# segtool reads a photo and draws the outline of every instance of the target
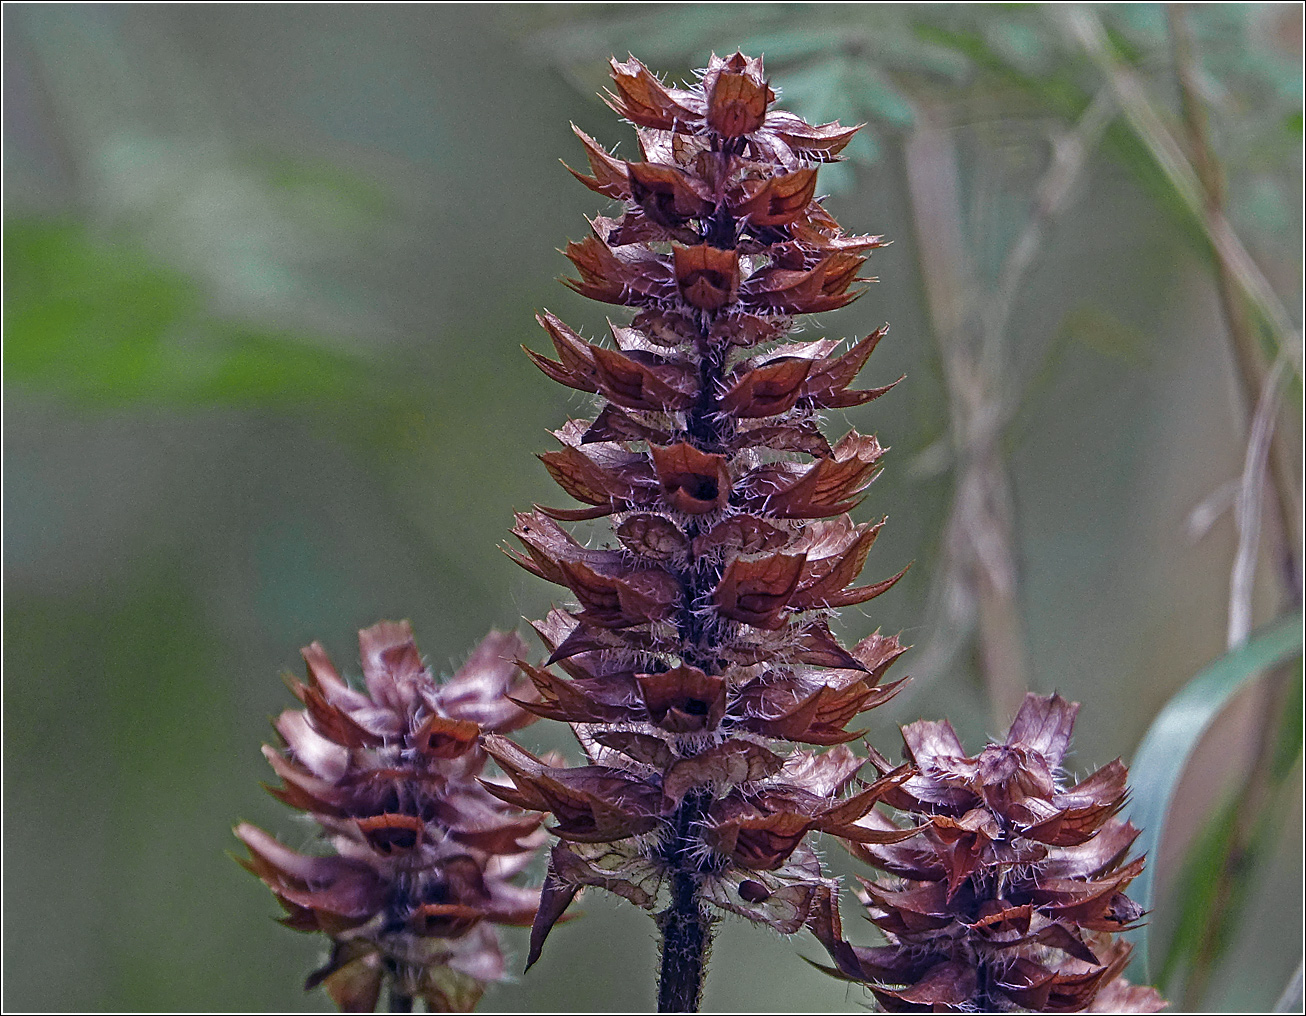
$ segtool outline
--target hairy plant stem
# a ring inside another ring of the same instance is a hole
[[[659,1012],[697,1012],[700,1007],[711,941],[711,922],[699,899],[704,865],[711,865],[699,847],[697,833],[710,797],[696,791],[686,796],[672,816],[672,834],[663,847],[662,858],[671,875],[671,905],[657,917],[662,937],[657,1006]],[[712,674],[720,671],[717,649],[720,631],[695,608],[704,604],[723,577],[720,560],[691,558],[681,578],[685,591],[677,626],[682,648],[682,661]],[[704,318],[696,346],[699,359],[699,398],[686,419],[686,430],[693,443],[703,451],[720,452],[730,421],[719,412],[719,396],[729,350],[727,343],[712,344],[708,338],[710,321]],[[701,533],[699,517],[690,518],[686,531],[691,541]],[[733,233],[733,223],[726,228],[717,223],[721,232]]]
[[[657,1003],[659,1012],[697,1012],[700,1006],[711,939],[710,921],[699,902],[701,876],[694,858],[694,828],[701,821],[706,800],[701,794],[690,794],[675,812],[673,837],[666,847],[664,857],[672,868],[670,907],[659,915],[658,920],[662,934],[661,961]]]

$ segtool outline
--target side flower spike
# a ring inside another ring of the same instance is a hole
[[[1144,913],[1124,892],[1143,867],[1143,858],[1127,857],[1139,830],[1116,817],[1126,798],[1126,769],[1117,759],[1070,787],[1061,772],[1079,704],[1029,693],[1003,744],[988,744],[978,756],[968,756],[948,721],[919,721],[902,728],[907,757],[919,771],[882,796],[914,823],[927,824],[924,834],[902,841],[865,842],[847,836],[849,851],[889,876],[876,881],[861,879],[860,901],[889,944],[868,949],[844,942],[834,910],[823,910],[810,924],[834,960],[836,976],[865,983],[888,1011],[1156,1012],[1166,1003],[1151,987],[1132,986],[1121,977],[1132,947],[1115,935],[1134,926]],[[873,811],[858,823],[881,833],[898,825]]]
[[[299,854],[253,824],[241,823],[235,831],[250,853],[240,863],[266,883],[288,915],[281,922],[298,931],[324,933],[333,941],[328,963],[307,977],[306,990],[322,985],[343,1012],[373,1012],[386,986],[393,1004],[420,997],[432,1012],[466,1012],[475,1006],[488,983],[504,978],[505,966],[493,925],[531,925],[539,903],[539,891],[521,886],[517,880],[544,839],[541,815],[507,806],[479,781],[488,760],[479,736],[523,727],[534,717],[511,699],[531,686],[514,662],[526,649],[516,635],[491,632],[452,679],[440,684],[422,662],[408,623],[382,622],[359,633],[365,692],[344,681],[318,642],[303,649],[308,680],[288,680],[303,710],[287,710],[274,722],[283,747],[263,750],[283,785],[268,790],[282,802],[313,815],[332,853]]]

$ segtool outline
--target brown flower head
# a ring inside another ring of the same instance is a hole
[[[521,663],[536,689],[523,708],[574,725],[589,764],[570,769],[550,765],[498,737],[485,742],[515,784],[492,791],[515,807],[550,810],[557,837],[532,943],[532,962],[552,924],[583,885],[599,886],[648,908],[672,899],[661,920],[669,954],[700,952],[710,904],[788,933],[797,931],[832,885],[804,840],[822,830],[880,843],[906,834],[858,827],[856,821],[907,777],[907,768],[862,787],[847,725],[860,713],[888,700],[900,684],[881,681],[902,645],[877,633],[848,651],[830,634],[829,613],[883,593],[898,577],[855,586],[880,526],[848,518],[877,472],[884,450],[873,436],[853,433],[831,443],[818,427],[822,410],[860,406],[889,389],[851,387],[885,328],[841,351],[837,340],[790,340],[796,315],[834,310],[857,298],[859,269],[880,238],[846,235],[816,196],[818,164],[836,159],[856,128],[809,124],[777,109],[760,60],[737,54],[712,60],[685,89],[666,85],[636,59],[613,61],[609,105],[636,127],[641,159],[620,159],[578,129],[590,173],[572,172],[592,190],[621,204],[616,215],[594,217],[588,235],[564,250],[577,272],[567,285],[591,299],[634,309],[630,324],[613,324],[608,341],[589,341],[547,312],[539,316],[556,356],[529,356],[553,381],[597,397],[595,419],[571,421],[555,434],[562,447],[540,456],[551,476],[581,507],[543,508],[516,516],[514,560],[534,574],[568,589],[575,604],[536,624],[551,656],[542,667]],[[577,540],[563,524],[612,515],[612,538],[601,545]],[[688,1008],[694,999],[672,995],[662,1004]]]
[[[352,688],[339,674],[317,642],[304,649],[308,681],[288,683],[305,708],[282,712],[275,725],[284,747],[263,749],[282,785],[268,788],[276,798],[315,817],[330,853],[299,854],[257,827],[243,823],[235,830],[250,852],[242,864],[267,884],[288,914],[282,922],[299,931],[326,933],[334,943],[328,963],[308,977],[307,989],[322,984],[343,1011],[373,1011],[387,981],[393,996],[424,999],[430,1011],[469,1011],[490,982],[503,978],[504,963],[492,924],[531,924],[540,894],[514,883],[542,841],[541,817],[505,805],[478,782],[487,760],[479,742],[482,731],[514,730],[534,718],[506,696],[527,686],[513,662],[524,649],[517,636],[491,632],[452,679],[439,684],[421,661],[408,623],[382,622],[359,633],[365,690]]]
[[[862,881],[861,901],[890,944],[873,948],[854,947],[842,939],[834,909],[826,909],[811,925],[835,959],[838,975],[868,984],[889,1011],[988,1011],[1017,1009],[1044,1012],[1103,1011],[1098,1004],[1122,1004],[1121,1011],[1150,1012],[1165,1007],[1155,990],[1130,986],[1120,976],[1132,947],[1114,936],[1144,916],[1124,891],[1142,869],[1144,859],[1127,857],[1138,830],[1116,817],[1126,798],[1126,768],[1117,760],[1069,787],[1061,771],[1078,705],[1059,698],[1029,694],[1002,744],[988,744],[978,756],[968,757],[948,721],[920,721],[903,728],[906,753],[918,772],[883,796],[911,822],[929,825],[921,835],[900,842],[866,843],[849,836],[850,851],[890,876],[880,881]],[[872,812],[856,825],[880,833],[898,826]]]

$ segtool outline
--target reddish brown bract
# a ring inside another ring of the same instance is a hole
[[[559,838],[532,943],[532,961],[552,923],[583,884],[599,886],[650,908],[667,889],[681,909],[662,922],[697,921],[692,908],[709,902],[789,933],[801,928],[816,900],[832,886],[803,839],[814,830],[880,839],[854,823],[907,775],[906,768],[862,787],[846,724],[895,693],[880,679],[902,648],[895,638],[873,635],[848,652],[835,641],[824,618],[831,609],[869,600],[898,578],[851,589],[879,528],[846,517],[876,473],[883,450],[874,437],[852,433],[832,445],[816,426],[822,409],[858,406],[888,390],[849,388],[885,328],[841,353],[835,340],[789,341],[794,315],[837,309],[859,295],[857,271],[880,238],[847,236],[815,198],[817,163],[834,160],[856,128],[813,126],[777,109],[759,58],[713,58],[698,82],[686,88],[667,87],[636,59],[612,63],[611,107],[636,126],[642,161],[619,159],[578,129],[591,174],[573,173],[593,191],[623,203],[618,217],[595,217],[589,236],[565,249],[578,275],[566,283],[583,296],[636,310],[629,326],[613,325],[610,343],[589,342],[547,311],[540,318],[558,358],[529,353],[549,378],[600,399],[594,421],[572,421],[556,433],[562,448],[540,456],[556,482],[585,508],[541,508],[517,516],[518,564],[569,590],[579,608],[555,612],[536,626],[552,656],[544,668],[522,664],[537,689],[524,708],[575,725],[590,763],[574,770],[551,766],[498,737],[485,742],[516,784],[493,792],[517,807],[548,809]],[[606,547],[586,547],[557,523],[613,515],[613,538]]]
[[[529,687],[512,661],[525,650],[517,636],[492,632],[451,680],[438,684],[422,662],[407,623],[383,622],[359,634],[366,692],[349,687],[316,642],[302,651],[308,667],[308,682],[289,682],[305,709],[284,711],[275,725],[285,747],[263,749],[283,785],[269,790],[279,800],[314,816],[334,854],[305,856],[256,827],[243,823],[235,830],[250,852],[243,864],[267,884],[288,914],[281,922],[301,932],[324,931],[334,942],[329,962],[307,979],[306,988],[322,984],[343,1011],[374,1011],[385,982],[400,997],[424,999],[430,1011],[469,1011],[488,983],[503,978],[504,963],[492,924],[531,924],[539,902],[538,892],[513,883],[543,840],[540,815],[523,813],[494,798],[479,781],[487,759],[479,743],[480,732],[513,730],[534,719],[506,696]]]
[[[1115,817],[1126,797],[1126,769],[1117,759],[1071,787],[1059,774],[1078,706],[1060,699],[1029,694],[1004,743],[988,745],[978,756],[968,757],[948,721],[919,721],[902,729],[907,755],[919,772],[884,796],[911,824],[927,824],[924,834],[896,843],[862,843],[850,838],[851,852],[892,876],[877,882],[862,880],[862,902],[891,945],[874,948],[855,947],[843,940],[833,909],[812,924],[845,978],[867,982],[883,1006],[890,1011],[1159,1011],[1165,1004],[1154,989],[1131,986],[1120,977],[1131,947],[1113,935],[1134,925],[1143,913],[1123,892],[1142,869],[1143,859],[1126,857],[1139,830]],[[880,833],[897,827],[886,818],[871,812],[858,825]]]

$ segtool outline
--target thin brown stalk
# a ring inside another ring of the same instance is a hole
[[[1270,328],[1277,344],[1287,348],[1298,377],[1302,374],[1301,336],[1279,298],[1223,215],[1208,216],[1201,180],[1180,146],[1171,135],[1148,98],[1144,85],[1130,69],[1121,65],[1111,53],[1105,30],[1096,14],[1082,5],[1067,5],[1060,13],[1069,31],[1103,73],[1123,113],[1140,140],[1146,145],[1177,194],[1206,230],[1214,251],[1245,297]]]
[[[1252,593],[1261,534],[1262,494],[1265,485],[1267,461],[1274,434],[1274,420],[1277,414],[1279,388],[1286,364],[1281,355],[1267,377],[1253,417],[1239,490],[1234,502],[1235,520],[1239,532],[1238,547],[1231,573],[1227,649],[1232,650],[1246,641],[1252,626]]]
[[[1204,110],[1198,92],[1190,38],[1180,9],[1171,8],[1171,23],[1186,127],[1194,157],[1191,162],[1154,108],[1140,79],[1112,55],[1102,23],[1092,11],[1076,5],[1063,14],[1068,30],[1102,72],[1129,124],[1151,153],[1175,191],[1205,231],[1214,256],[1218,289],[1249,414],[1263,385],[1267,367],[1256,334],[1256,319],[1270,332],[1278,349],[1286,353],[1298,377],[1302,377],[1301,337],[1280,300],[1228,222],[1224,212],[1221,173],[1206,130]],[[1301,503],[1291,465],[1295,458],[1286,441],[1286,428],[1277,428],[1269,463],[1285,545],[1283,575],[1290,588],[1299,572],[1301,556]],[[1300,589],[1289,589],[1289,598],[1300,599]]]
[[[1202,209],[1210,232],[1228,228],[1224,213],[1224,175],[1210,140],[1205,110],[1197,80],[1196,54],[1184,4],[1171,4],[1168,11],[1185,126],[1194,169],[1203,195]],[[1221,307],[1226,322],[1240,382],[1249,414],[1266,388],[1268,372],[1244,294],[1240,290],[1232,261],[1217,250],[1215,272]],[[1278,503],[1278,519],[1286,561],[1285,575],[1295,575],[1300,554],[1300,538],[1295,522],[1301,514],[1292,474],[1291,455],[1283,428],[1271,428],[1269,470]],[[1300,590],[1289,591],[1289,598],[1300,598]]]
[[[941,354],[950,404],[957,482],[945,538],[949,560],[943,581],[945,611],[954,630],[975,619],[985,684],[995,716],[1003,723],[1019,706],[1026,682],[1024,635],[1019,609],[1009,485],[1000,445],[1002,432],[1019,402],[1019,387],[1006,380],[1018,374],[1005,341],[1014,302],[1051,225],[1070,203],[1089,157],[1108,122],[1111,102],[1104,93],[1094,99],[1073,129],[1053,139],[1053,158],[1038,185],[1030,215],[1002,265],[995,290],[986,298],[979,297],[963,241],[955,153],[949,134],[926,118],[907,146],[908,181],[927,302]],[[927,656],[942,657],[948,650],[932,647]]]
[[[951,609],[960,608],[966,616],[948,619],[949,624],[977,619],[981,664],[990,706],[998,719],[1015,714],[1025,687],[1025,654],[1017,600],[1007,480],[998,444],[1003,416],[995,378],[979,367],[983,325],[965,310],[975,286],[962,235],[961,208],[955,150],[951,137],[925,113],[906,147],[907,173],[916,242],[929,313],[940,351],[949,399],[957,482],[945,538],[947,561],[944,583],[953,587]]]

